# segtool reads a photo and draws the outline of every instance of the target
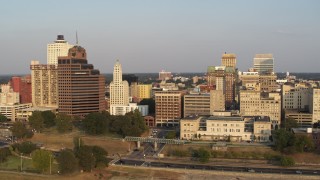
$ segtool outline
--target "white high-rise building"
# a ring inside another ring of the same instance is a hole
[[[270,72],[274,72],[274,59],[272,54],[256,54],[254,58],[254,70],[257,72],[261,73]]]
[[[50,44],[47,45],[47,64],[52,64],[57,65],[58,63],[58,57],[61,56],[67,56],[68,54],[69,49],[73,47],[74,45],[69,44],[65,39],[64,41],[64,37],[63,35],[59,35],[58,34],[56,42],[55,40],[54,43]]]
[[[312,111],[311,111],[313,115],[313,123],[315,123],[319,121],[320,121],[320,89],[318,88],[314,88],[313,91],[313,97],[312,104],[313,102],[312,107]]]
[[[125,106],[129,105],[129,85],[127,81],[123,81],[122,78],[122,67],[119,61],[120,60],[117,60],[114,66],[113,76],[113,80],[110,84],[110,106],[116,105],[119,106]]]

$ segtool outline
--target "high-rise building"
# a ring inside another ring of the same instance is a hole
[[[54,65],[39,64],[39,61],[32,61],[30,67],[31,71],[32,97],[32,102],[33,106],[38,107],[57,107],[58,105],[58,99],[57,78],[57,67]]]
[[[156,124],[161,125],[170,125],[175,126],[173,125],[178,125],[181,118],[182,112],[181,113],[182,107],[181,108],[182,101],[181,103],[182,97],[182,93],[179,91],[158,91],[156,92],[155,93],[155,112]]]
[[[69,49],[73,47],[74,46],[70,44],[65,40],[63,35],[59,35],[58,34],[56,42],[55,40],[54,43],[50,44],[47,45],[47,64],[51,64],[56,65],[58,64],[58,57],[63,56],[67,56],[68,54]]]
[[[184,96],[184,117],[190,116],[193,115],[210,115],[210,94],[190,94]]]
[[[254,61],[254,67],[255,71],[261,73],[270,72],[274,72],[274,59],[272,54],[256,54],[253,61]]]
[[[236,67],[236,55],[234,54],[228,54],[226,53],[222,55],[222,60],[221,58],[222,66],[231,67],[235,69]]]
[[[210,115],[214,114],[213,113],[213,112],[218,111],[225,111],[225,96],[222,90],[211,90],[210,93]]]
[[[83,47],[79,46],[75,46],[69,49],[68,56],[59,57],[58,60],[58,107],[59,113],[64,113],[68,115],[84,116],[90,113],[94,112],[105,111],[105,80],[104,76],[100,74],[99,70],[95,69],[93,65],[88,63],[87,58],[86,51]]]
[[[113,80],[110,84],[110,106],[118,105],[123,106],[125,106],[129,105],[129,85],[127,81],[123,81],[122,78],[122,67],[119,61],[120,60],[117,60],[114,66],[113,76]]]
[[[313,91],[312,107],[312,110],[311,111],[313,115],[313,123],[315,123],[319,121],[320,121],[320,88],[314,88]]]
[[[237,77],[235,68],[231,66],[225,67],[227,66],[209,66],[208,69],[207,76],[208,82],[208,86],[209,86],[216,90],[220,90],[223,92],[225,99],[225,103],[226,109],[230,109],[234,108],[232,107],[235,101],[235,81]],[[226,61],[225,63],[226,63],[230,61]]]

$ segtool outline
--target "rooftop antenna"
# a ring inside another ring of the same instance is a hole
[[[77,30],[76,33],[76,45],[78,45],[78,39]]]

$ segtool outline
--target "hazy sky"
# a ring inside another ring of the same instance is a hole
[[[119,59],[125,73],[150,72],[158,72],[163,69],[174,72],[205,72],[208,65],[221,65],[221,55],[225,52],[237,54],[237,65],[241,71],[245,71],[252,66],[253,58],[256,53],[273,53],[275,60],[276,72],[319,72],[320,62],[320,57],[318,53],[320,49],[320,0],[314,0],[213,0],[116,0],[112,1],[102,0],[56,0],[52,1],[36,0],[0,0],[0,74],[7,74],[30,73],[29,66],[31,60],[35,59],[46,64],[46,45],[53,42],[58,34],[63,34],[69,43],[75,44],[75,32],[78,30],[79,44],[87,50],[88,60],[103,73],[112,73],[114,62]]]

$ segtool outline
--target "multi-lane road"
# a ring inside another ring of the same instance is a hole
[[[225,171],[239,172],[258,173],[264,173],[285,174],[292,174],[311,175],[320,176],[320,170],[304,169],[297,169],[275,168],[264,168],[260,167],[254,168],[230,166],[220,166],[208,165],[188,164],[172,163],[166,162],[162,162],[143,160],[125,159],[121,159],[114,163],[117,165],[141,166],[149,167],[166,168],[170,168],[189,169],[204,170]]]

